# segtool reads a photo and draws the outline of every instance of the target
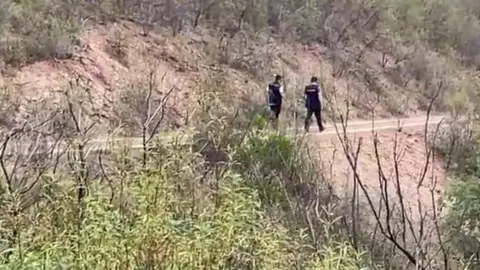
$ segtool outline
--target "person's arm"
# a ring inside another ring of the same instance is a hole
[[[284,88],[281,84],[279,87],[279,91],[281,99],[285,100],[284,92]]]
[[[266,104],[269,105],[270,101],[269,97],[270,95],[270,90],[269,85],[267,85],[266,90]]]
[[[323,89],[321,84],[319,84],[318,87],[318,95],[320,103],[320,106],[323,111],[323,94],[322,96]]]
[[[306,106],[307,104],[307,88],[309,87],[305,86],[304,91],[304,100]]]

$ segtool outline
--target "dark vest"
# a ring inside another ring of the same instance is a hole
[[[319,96],[319,86],[316,84],[310,84],[305,87],[306,103],[307,110],[308,109],[313,110],[317,110],[321,109],[321,104]]]
[[[275,82],[268,84],[268,90],[269,88],[268,94],[269,100],[269,105],[281,105],[282,103],[282,96],[280,90],[280,84]]]

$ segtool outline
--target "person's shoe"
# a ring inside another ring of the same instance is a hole
[[[319,127],[319,132],[321,132],[325,131],[325,127],[321,127],[320,129]]]

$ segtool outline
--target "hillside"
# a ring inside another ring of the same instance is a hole
[[[478,115],[480,6],[476,0],[353,0],[312,0],[306,1],[228,0],[122,0],[81,1],[47,0],[7,0],[0,2],[0,230],[0,269],[219,269],[318,269],[322,270],[405,269],[475,269],[479,268],[478,214],[462,201],[476,202],[478,195],[463,195],[469,186],[456,185],[458,179],[476,179],[478,138],[473,120],[426,129],[423,122],[433,113],[437,124],[443,116]],[[290,127],[300,124],[304,116],[303,88],[313,74],[319,77],[324,89],[327,133],[292,134]],[[265,87],[276,73],[284,76],[286,101],[279,132],[270,130],[266,116]],[[135,150],[113,139],[116,148],[94,151],[89,142],[116,137],[135,137]],[[350,136],[338,135],[333,124],[349,119]],[[179,129],[188,135],[181,139],[155,136]],[[397,117],[404,117],[410,128],[393,127]],[[372,132],[370,120],[385,118]],[[467,208],[470,217],[462,216]]]
[[[285,74],[288,100],[286,117],[290,118],[296,112],[302,114],[301,92],[304,85],[313,74],[321,78],[330,101],[326,109],[332,112],[338,105],[343,112],[347,103],[351,103],[352,111],[349,117],[366,119],[371,117],[372,108],[377,117],[422,114],[427,109],[430,98],[441,88],[434,109],[442,111],[468,112],[473,110],[476,99],[476,85],[477,77],[474,70],[458,61],[460,54],[438,52],[420,39],[416,42],[397,42],[403,37],[400,33],[392,39],[392,34],[382,29],[380,10],[371,9],[367,4],[361,16],[348,23],[341,20],[346,14],[339,13],[325,14],[332,22],[325,21],[322,29],[328,30],[320,43],[309,40],[286,39],[285,33],[278,33],[272,28],[265,28],[255,31],[244,21],[242,28],[235,29],[221,28],[213,29],[204,24],[193,27],[185,20],[182,30],[177,33],[171,27],[145,22],[133,16],[128,20],[105,21],[101,25],[89,16],[76,26],[75,44],[65,43],[62,32],[69,30],[61,21],[45,23],[57,25],[53,36],[45,29],[38,30],[52,38],[38,36],[39,47],[44,42],[46,47],[35,56],[20,47],[12,51],[13,38],[8,35],[9,19],[14,22],[37,18],[28,16],[30,6],[17,7],[20,13],[13,13],[6,21],[3,58],[5,63],[2,73],[3,84],[15,88],[15,92],[35,99],[50,96],[53,91],[63,89],[72,80],[78,76],[93,90],[90,94],[100,109],[112,117],[112,105],[136,84],[148,81],[150,70],[154,70],[158,91],[164,95],[168,92],[170,118],[169,127],[178,127],[185,123],[201,88],[209,81],[221,80],[229,88],[228,95],[232,103],[262,104],[264,100],[264,86],[276,73]],[[52,2],[53,12],[69,13]],[[348,4],[338,2],[335,7],[348,11]],[[17,25],[27,32],[29,25]],[[316,32],[310,32],[312,40]]]

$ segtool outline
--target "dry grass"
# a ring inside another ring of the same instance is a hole
[[[292,110],[296,106],[301,107],[301,93],[304,85],[313,74],[321,77],[327,92],[336,94],[339,101],[350,95],[353,107],[351,116],[355,118],[370,118],[369,108],[376,104],[376,114],[381,117],[396,115],[417,115],[426,109],[424,103],[442,80],[444,89],[443,98],[436,107],[442,110],[471,111],[471,96],[476,86],[466,83],[472,80],[471,73],[454,62],[440,55],[432,55],[428,52],[405,52],[407,59],[395,65],[395,59],[387,55],[389,61],[383,66],[379,63],[384,55],[375,48],[367,48],[362,57],[362,61],[346,68],[342,76],[336,76],[340,71],[336,64],[340,61],[350,63],[358,54],[344,53],[343,60],[335,56],[336,52],[320,45],[311,46],[289,45],[276,40],[257,36],[239,35],[230,40],[226,37],[221,37],[201,28],[184,35],[170,37],[166,29],[157,29],[143,36],[141,27],[131,22],[121,21],[114,24],[86,28],[79,36],[80,43],[71,60],[37,62],[17,70],[13,76],[8,76],[8,80],[20,88],[28,89],[32,96],[44,93],[44,89],[58,89],[66,85],[72,76],[79,76],[90,84],[97,101],[109,107],[112,99],[132,81],[143,80],[148,69],[154,66],[157,72],[157,78],[163,78],[158,90],[164,92],[176,87],[174,92],[178,113],[184,117],[189,103],[196,102],[191,99],[199,81],[208,77],[216,70],[222,71],[238,93],[259,101],[264,99],[264,85],[274,73],[285,74],[288,100],[286,106]]]
[[[79,206],[84,198],[93,201],[86,208],[92,211],[112,207],[93,195],[87,194],[86,158],[81,147],[86,140],[113,133],[148,137],[159,130],[181,128],[190,124],[205,132],[216,145],[212,151],[230,162],[232,157],[224,154],[229,150],[248,150],[245,156],[258,154],[257,147],[265,151],[256,162],[264,165],[273,155],[264,144],[274,138],[274,144],[289,145],[288,139],[262,133],[249,137],[251,145],[236,149],[241,128],[228,129],[227,121],[248,123],[264,109],[265,85],[276,74],[284,74],[287,102],[282,116],[287,124],[303,115],[302,88],[312,75],[320,76],[325,88],[329,121],[339,119],[338,112],[350,107],[350,119],[424,114],[433,95],[440,92],[433,109],[456,113],[475,113],[479,81],[472,67],[476,58],[474,31],[479,24],[472,13],[460,18],[462,8],[449,11],[442,23],[428,16],[428,8],[439,17],[447,4],[420,0],[413,0],[401,5],[393,1],[373,1],[373,6],[364,2],[336,1],[335,6],[314,1],[297,10],[274,10],[272,19],[265,15],[266,2],[258,1],[252,10],[249,6],[221,4],[203,0],[198,6],[164,5],[140,11],[133,0],[120,7],[116,1],[79,2],[78,6],[67,6],[63,1],[37,1],[27,4],[10,1],[0,4],[0,53],[1,71],[0,84],[9,90],[9,100],[15,104],[15,119],[21,123],[33,115],[49,116],[33,104],[48,102],[45,109],[57,108],[60,117],[55,124],[73,134],[63,134],[75,150],[70,159],[75,179],[61,178],[77,186]],[[315,245],[351,233],[351,223],[335,228],[335,238],[328,237],[330,232],[317,232],[330,223],[318,219],[311,225],[311,215],[318,211],[320,196],[309,196],[318,186],[309,186],[296,170],[282,171],[289,165],[283,160],[272,171],[281,171],[281,185],[270,181],[266,197],[275,199],[272,208],[262,209],[262,215],[278,214],[284,219],[278,224],[262,218],[252,219],[266,227],[283,226],[308,230],[307,243]],[[432,166],[441,179],[436,187],[426,186],[413,188],[420,164],[429,158],[417,150],[421,145],[416,136],[404,137],[406,150],[404,163],[391,165],[391,135],[380,135],[380,156],[374,156],[371,143],[364,146],[357,171],[369,193],[379,197],[377,187],[379,166],[376,162],[387,163],[383,170],[390,173],[395,165],[402,165],[402,174],[398,175],[407,204],[413,208],[430,204],[425,211],[430,214],[435,207],[429,203],[429,195],[443,188],[444,171],[438,158]],[[178,163],[161,161],[151,168],[146,161],[150,140],[144,140],[142,170],[112,168],[121,183],[117,187],[94,163],[96,177],[108,182],[97,190],[123,189],[123,179],[130,179],[129,192],[133,192],[136,176],[151,181],[151,174],[169,175],[175,171],[164,168]],[[335,262],[347,258],[346,266],[355,269],[360,264],[350,246],[331,242],[329,246],[304,261],[310,266],[331,269],[328,258]],[[417,249],[404,243],[408,250],[399,252],[394,248],[387,253],[402,265],[406,261],[432,266],[422,260],[422,255],[438,262],[423,238],[418,248],[424,253],[409,257]],[[342,185],[350,180],[345,159],[333,159],[332,177],[340,190],[352,188]],[[272,181],[279,175],[259,175],[258,166],[240,172],[255,184],[263,183],[265,177]],[[177,149],[170,153],[179,161],[192,154],[190,161],[202,168],[212,166],[196,160],[199,153],[185,153]],[[281,252],[274,256],[304,256],[303,248],[294,254],[285,252],[282,245],[270,245],[262,249],[267,255],[270,251]],[[92,116],[95,128],[90,130],[73,124],[77,114]],[[282,230],[261,231],[266,234],[278,233],[277,237],[263,237],[269,241],[290,241]],[[145,186],[131,199],[137,203],[145,197],[153,196],[151,187]],[[194,171],[188,177],[175,175],[164,179],[206,179],[202,171]],[[74,193],[59,199],[72,207],[67,212],[70,216],[76,209]],[[24,215],[24,222],[45,223],[45,228],[53,227],[49,220],[37,220],[37,216]],[[158,242],[147,247],[135,246],[144,256],[160,254],[143,248],[159,248]],[[184,205],[190,203],[187,193],[175,197],[175,204]],[[55,204],[40,205],[47,212],[64,213]],[[165,213],[157,214],[151,226],[158,228]],[[203,194],[214,195],[208,191],[216,176],[209,177]],[[322,156],[331,154],[322,141],[318,143]],[[227,191],[228,198],[242,206],[244,197],[229,198],[234,192]],[[421,6],[410,19],[407,5]],[[385,234],[387,245],[379,244],[381,250],[396,243]],[[18,244],[18,251],[28,244],[10,237],[9,241]],[[126,255],[111,263],[125,264],[131,254]],[[247,111],[241,120],[236,119],[237,108]],[[459,35],[455,30],[468,24],[472,27]],[[147,265],[152,258],[140,257],[134,259]],[[396,9],[386,13],[376,10],[376,6]],[[227,261],[237,266],[244,262],[229,257]],[[446,40],[438,40],[438,32],[448,32]],[[136,233],[147,233],[150,228],[138,226]],[[284,260],[278,268],[292,266],[292,261]],[[213,212],[211,222],[217,222],[216,216],[230,213]],[[423,225],[416,214],[410,213],[410,219]],[[49,242],[63,245],[65,239],[58,238]],[[302,185],[290,184],[293,174]],[[68,90],[79,94],[65,100]],[[272,257],[264,256],[265,267],[275,267],[267,262]],[[188,19],[198,17],[200,23],[192,25]],[[124,215],[121,203],[114,215]],[[24,230],[29,235],[43,235],[34,230]],[[245,197],[262,196],[251,190]],[[456,4],[472,4],[467,0],[455,0]],[[190,245],[178,245],[173,250],[180,251]],[[357,249],[357,238],[347,239]],[[159,229],[157,240],[168,234]],[[293,195],[278,188],[293,188]],[[56,197],[66,190],[56,187]],[[413,24],[405,26],[404,14]],[[7,106],[0,112],[9,118]],[[176,267],[186,261],[170,261]],[[348,254],[342,254],[336,249],[344,247]],[[58,254],[56,247],[44,251]],[[78,248],[88,258],[90,251]],[[2,133],[2,139],[9,138],[10,133]],[[383,223],[377,219],[372,224],[378,226]],[[31,138],[37,133],[28,128]],[[163,182],[167,189],[175,185]],[[373,246],[376,240],[366,237]],[[146,204],[162,208],[166,205]],[[458,43],[466,40],[465,48]],[[372,254],[378,249],[366,249]],[[367,229],[358,235],[369,234]],[[282,212],[286,206],[291,212]],[[235,242],[225,241],[227,246]]]

